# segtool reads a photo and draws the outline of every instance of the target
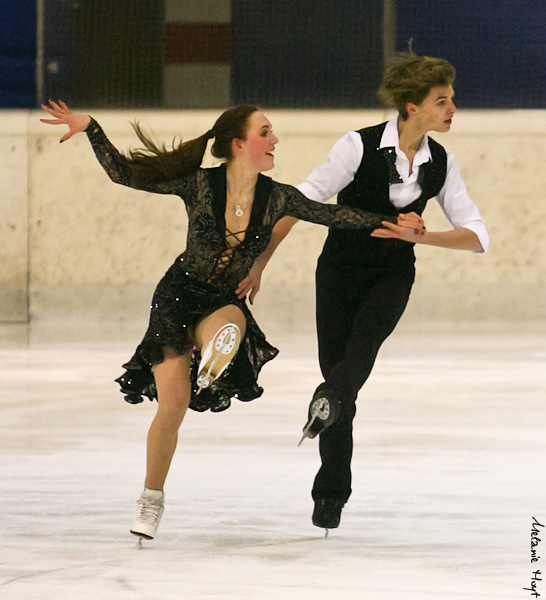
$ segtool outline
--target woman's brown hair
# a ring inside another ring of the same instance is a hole
[[[197,170],[201,165],[207,146],[208,140],[214,138],[214,142],[211,149],[213,156],[222,159],[229,160],[232,156],[232,148],[231,143],[233,139],[245,139],[249,123],[249,117],[259,109],[254,106],[248,105],[238,105],[223,112],[217,120],[211,130],[196,138],[185,142],[173,143],[173,148],[169,151],[163,143],[160,147],[148,136],[141,129],[138,123],[132,124],[144,148],[130,150],[127,159],[131,174],[134,183],[141,185],[172,181],[188,175]]]
[[[407,120],[408,115],[405,105],[409,102],[420,105],[433,87],[450,85],[454,82],[456,73],[454,67],[446,59],[414,55],[410,42],[408,52],[398,53],[387,59],[383,73],[383,81],[377,93],[386,106],[396,107],[402,120]]]

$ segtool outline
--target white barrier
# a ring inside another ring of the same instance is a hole
[[[185,244],[186,219],[182,202],[178,198],[146,194],[112,184],[96,161],[84,134],[59,146],[61,129],[40,124],[38,111],[2,111],[0,117],[2,190],[0,232],[1,263],[0,274],[0,321],[26,320],[28,298],[33,319],[87,315],[105,319],[145,314],[154,285]],[[451,133],[432,136],[454,152],[468,189],[487,222],[492,243],[487,256],[418,246],[417,280],[406,318],[425,318],[459,320],[525,320],[546,318],[546,256],[544,196],[546,173],[542,165],[546,139],[546,111],[460,111],[455,117]],[[276,169],[269,174],[279,181],[295,184],[303,180],[312,168],[322,162],[334,141],[346,131],[385,121],[391,114],[383,111],[271,111],[266,111],[280,140],[276,153]],[[265,272],[256,310],[265,319],[299,324],[303,313],[312,326],[314,266],[327,232],[323,227],[300,222],[278,250]],[[117,147],[123,149],[138,142],[129,122],[137,118],[151,127],[157,138],[168,142],[178,133],[189,139],[209,129],[220,111],[142,111],[138,113],[96,111],[94,115]],[[424,212],[428,230],[442,230],[450,227],[434,200]]]

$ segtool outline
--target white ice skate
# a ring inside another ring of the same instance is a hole
[[[164,511],[164,493],[159,490],[152,490],[145,488],[138,500],[134,517],[131,528],[131,533],[139,537],[139,547],[143,539],[153,539],[156,534],[160,520]]]
[[[238,350],[241,338],[241,333],[239,327],[235,324],[229,323],[219,329],[212,340],[207,345],[203,351],[200,363],[196,382],[198,387],[197,394],[202,390],[210,386],[214,380],[220,376],[228,366]]]

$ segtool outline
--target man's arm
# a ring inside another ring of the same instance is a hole
[[[447,248],[467,250],[477,253],[485,253],[489,245],[489,235],[484,221],[478,209],[470,197],[452,153],[447,150],[447,169],[446,180],[438,195],[437,200],[447,218],[454,228],[454,231],[440,232],[420,237],[420,243]]]
[[[477,253],[482,253],[485,251],[476,233],[464,227],[461,227],[450,231],[442,232],[426,232],[420,236],[418,243],[445,248],[463,250],[468,250]]]
[[[387,222],[383,222],[383,228],[375,230],[370,236],[387,239],[399,239],[410,242],[445,248],[470,251],[481,254],[487,251],[489,244],[489,237],[485,223],[478,210],[468,194],[452,153],[447,150],[447,169],[446,180],[438,195],[437,200],[450,223],[455,229],[442,232],[415,232],[406,228],[402,228]]]
[[[386,239],[400,239],[409,242],[451,249],[464,250],[468,250],[477,253],[486,252],[475,232],[463,227],[457,228],[449,231],[441,232],[430,232],[426,231],[418,233],[413,230],[407,228],[403,228],[386,221],[383,224],[383,228],[374,230],[370,236]]]

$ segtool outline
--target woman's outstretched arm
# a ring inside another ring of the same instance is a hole
[[[87,115],[78,113],[72,113],[66,104],[61,99],[58,103],[49,99],[49,106],[45,104],[41,105],[42,109],[55,118],[53,119],[40,119],[41,122],[53,125],[68,125],[69,131],[60,138],[60,143],[66,141],[76,134],[86,130],[91,121],[91,117]]]
[[[49,106],[42,103],[42,108],[51,115],[54,119],[41,119],[41,122],[53,125],[65,125],[69,126],[69,131],[60,138],[61,143],[67,141],[74,135],[82,132],[86,133],[97,158],[102,167],[113,182],[136,189],[157,193],[181,195],[187,201],[191,195],[190,190],[186,188],[192,178],[183,178],[179,180],[142,185],[137,184],[132,174],[130,160],[116,149],[114,145],[109,141],[99,124],[89,115],[78,113],[73,113],[63,101],[55,102],[49,99]]]
[[[256,260],[250,272],[239,284],[236,291],[239,298],[243,298],[250,292],[249,300],[252,303],[260,288],[261,276],[266,265],[275,250],[289,232],[292,227],[299,219],[336,228],[364,229],[370,232],[379,231],[388,223],[396,226],[398,230],[405,231],[413,237],[420,237],[425,232],[424,220],[417,213],[401,214],[397,217],[393,216],[384,216],[374,213],[339,205],[327,205],[308,199],[297,189],[291,186],[281,185],[286,200],[285,207],[285,216],[278,221],[273,230],[270,243],[264,252]]]
[[[297,189],[287,185],[282,185],[282,191],[285,198],[284,214],[292,216],[302,220],[338,229],[360,229],[370,233],[385,226],[386,223],[391,223],[401,228],[411,230],[417,237],[425,231],[424,220],[416,212],[401,213],[396,216],[392,215],[383,215],[357,208],[336,204],[324,204],[308,199]]]

